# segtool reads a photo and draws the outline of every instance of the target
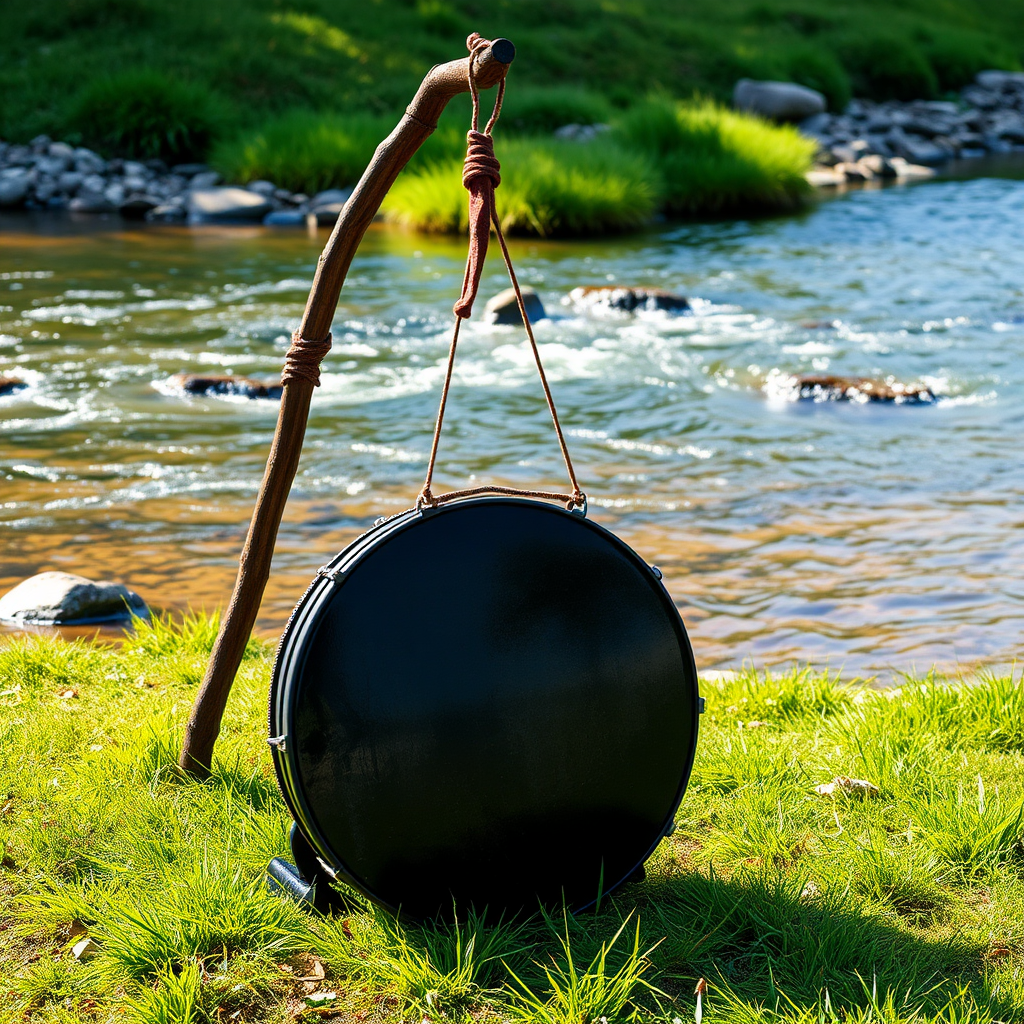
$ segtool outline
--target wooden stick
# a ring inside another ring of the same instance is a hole
[[[314,383],[302,378],[285,382],[276,431],[240,561],[236,583],[217,637],[202,685],[192,709],[179,762],[181,769],[196,779],[208,778],[227,698],[257,616],[269,575],[278,530],[300,457]],[[321,256],[298,333],[304,339],[319,341],[328,337],[344,281],[358,245],[400,171],[434,129],[447,103],[457,94],[469,91],[469,57],[434,67],[423,80],[411,104],[393,132],[381,144],[344,207]],[[503,79],[516,52],[510,40],[498,38],[476,57],[476,78],[478,86],[489,89]]]

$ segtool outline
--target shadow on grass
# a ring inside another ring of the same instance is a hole
[[[890,989],[897,1000],[924,1012],[940,1012],[953,998],[970,993],[976,1002],[1003,1019],[1013,1019],[1023,1009],[1017,1000],[994,993],[986,983],[982,948],[953,934],[941,940],[925,939],[898,921],[863,910],[850,890],[819,891],[800,874],[753,874],[725,881],[712,873],[655,877],[617,894],[613,901],[619,916],[636,907],[642,915],[648,940],[664,939],[651,957],[664,976],[659,984],[682,993],[692,993],[694,982],[701,976],[745,1001],[773,1006],[780,997],[802,1010],[819,1008],[827,988],[833,1009],[865,1008],[872,1004],[871,990],[876,987],[880,1003]],[[597,922],[591,913],[577,917],[577,925],[589,931]]]

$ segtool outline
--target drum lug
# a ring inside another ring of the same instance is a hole
[[[663,580],[663,573],[657,565],[652,564],[650,567],[653,574],[659,580]]]
[[[329,565],[324,564],[317,569],[316,576],[324,578],[331,582],[335,582],[344,574],[342,569],[337,567],[333,568]]]
[[[267,740],[268,745],[282,753],[286,751],[286,735],[278,735],[280,736],[269,737]]]
[[[697,700],[698,702],[698,714],[703,715],[705,712],[705,698],[698,696]]]

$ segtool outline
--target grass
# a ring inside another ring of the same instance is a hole
[[[694,772],[676,826],[648,864],[648,878],[573,919],[556,908],[529,918],[486,923],[472,914],[452,923],[409,928],[358,899],[349,918],[315,919],[266,892],[262,875],[271,856],[286,855],[287,816],[277,791],[264,738],[270,650],[251,641],[231,698],[210,783],[183,784],[174,765],[184,723],[216,631],[216,620],[197,615],[176,626],[162,620],[142,626],[118,648],[38,637],[4,640],[0,655],[0,1021],[190,1024],[233,1020],[542,1021],[548,1024],[692,1020],[696,979],[708,979],[703,1020],[748,1024],[991,1024],[1024,1019],[1024,689],[1019,678],[983,675],[957,681],[929,675],[883,691],[808,670],[703,683],[707,706]],[[869,779],[881,789],[876,798],[818,797],[812,787],[839,775]],[[76,961],[69,949],[86,936],[95,942],[95,956]]]

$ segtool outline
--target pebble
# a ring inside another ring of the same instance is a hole
[[[245,377],[232,375],[208,375],[178,374],[169,379],[168,384],[188,394],[210,396],[233,396],[253,398],[279,399],[282,394],[282,386],[280,382],[267,383]]]
[[[487,301],[484,312],[484,319],[487,323],[502,325],[522,325],[523,321],[519,309],[514,289],[510,287],[500,292]],[[524,306],[531,323],[547,317],[541,298],[532,287],[521,286]]]
[[[190,223],[209,223],[239,221],[261,221],[272,209],[272,203],[264,196],[246,189],[230,187],[217,187],[193,188],[189,194],[188,217]]]
[[[742,78],[735,85],[733,95],[734,108],[779,121],[801,121],[820,114],[826,110],[826,97],[818,91],[791,82],[771,81],[758,81]]]

